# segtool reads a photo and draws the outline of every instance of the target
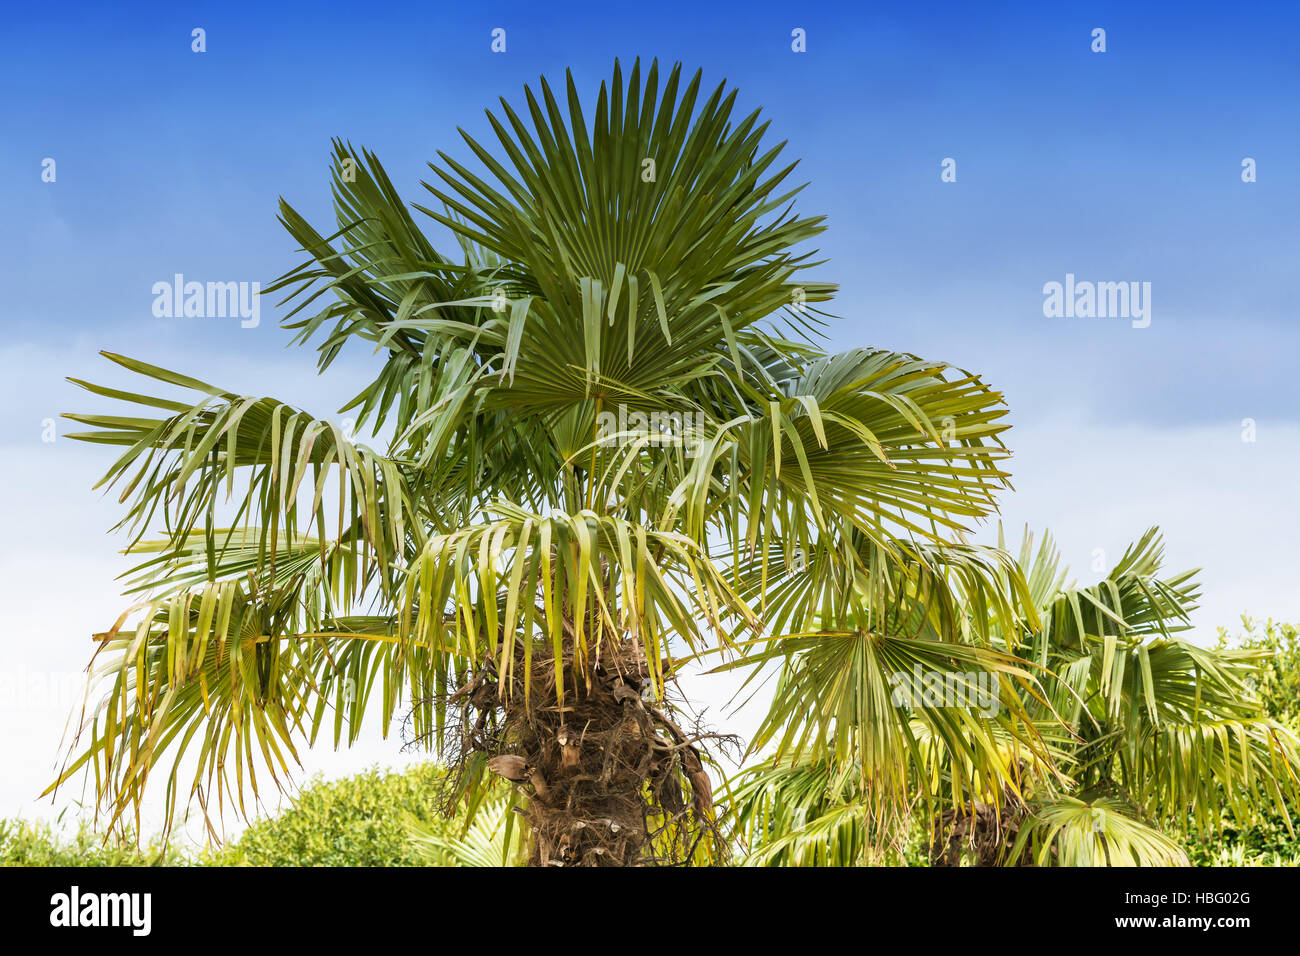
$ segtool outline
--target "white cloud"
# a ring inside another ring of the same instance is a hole
[[[1009,543],[1017,542],[1025,524],[1035,531],[1050,530],[1079,583],[1090,583],[1100,576],[1091,570],[1094,548],[1104,549],[1107,569],[1119,559],[1125,547],[1151,525],[1159,525],[1166,541],[1166,570],[1201,568],[1202,606],[1193,614],[1194,640],[1211,643],[1217,626],[1236,626],[1241,614],[1300,620],[1300,556],[1294,543],[1300,539],[1300,510],[1296,504],[1296,472],[1300,462],[1300,426],[1259,421],[1255,443],[1243,442],[1240,421],[1226,421],[1220,426],[1157,429],[1130,425],[1038,424],[1013,428],[1008,440],[1014,452],[1010,468],[1015,491],[1002,497],[1002,513]],[[980,539],[996,540],[987,530]]]

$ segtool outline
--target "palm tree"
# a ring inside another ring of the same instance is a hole
[[[909,756],[927,785],[918,789],[910,828],[926,838],[931,862],[937,865],[1187,865],[1179,836],[1214,836],[1228,808],[1241,821],[1256,821],[1275,809],[1285,820],[1300,796],[1300,745],[1287,727],[1267,715],[1254,685],[1270,664],[1259,650],[1206,649],[1174,636],[1187,629],[1198,591],[1193,571],[1162,577],[1163,543],[1155,528],[1136,541],[1096,586],[1068,586],[1058,553],[1046,535],[1036,550],[1027,534],[1017,559],[1042,625],[1029,636],[998,632],[994,647],[1021,655],[1020,666],[1034,678],[1008,687],[1048,744],[1049,762],[1028,754],[995,729],[994,738],[1016,760],[1018,783],[1013,788],[991,781],[980,790],[953,791],[968,775],[949,749],[934,746],[934,711],[922,706],[897,715],[874,713],[852,726],[893,727],[917,741]],[[800,749],[789,758],[780,750],[732,782],[730,827],[754,864],[852,865],[872,858],[871,791],[846,769],[840,754]],[[760,742],[789,731],[801,699],[785,689],[788,684],[814,696],[839,685],[867,699],[874,673],[865,660],[823,663],[827,648],[817,643],[781,662],[788,674],[759,733]],[[803,673],[839,665],[837,669],[801,683]],[[896,850],[907,828],[896,828],[892,835]]]
[[[560,100],[546,81],[488,116],[496,151],[461,132],[472,158],[437,154],[427,206],[404,203],[373,153],[334,143],[335,231],[323,236],[283,201],[280,218],[308,258],[280,280],[297,342],[315,341],[322,374],[353,339],[384,355],[375,381],[343,407],[363,438],[273,397],[248,396],[127,357],[104,354],[150,383],[135,390],[79,382],[94,394],[136,407],[122,415],[69,415],[92,429],[76,437],[125,449],[100,483],[120,487],[132,552],[144,556],[131,580],[132,609],[99,638],[93,673],[104,685],[58,782],[92,771],[109,822],[123,819],[162,763],[169,816],[194,800],[212,815],[287,779],[302,745],[352,742],[367,718],[390,730],[395,718],[455,768],[449,799],[477,805],[498,777],[507,779],[527,827],[529,860],[537,865],[711,862],[724,852],[707,766],[714,737],[669,700],[684,659],[712,650],[748,658],[771,647],[805,662],[784,683],[785,740],[812,757],[850,761],[882,825],[911,807],[918,746],[954,766],[950,800],[1019,782],[1012,754],[1046,764],[1052,756],[1035,715],[1018,698],[994,718],[937,713],[923,742],[895,720],[874,725],[882,704],[832,682],[838,664],[990,668],[1009,686],[1034,680],[998,637],[1038,629],[1038,614],[1017,564],[1000,550],[964,543],[962,529],[993,511],[1006,476],[1002,396],[975,375],[909,354],[861,349],[831,356],[819,346],[832,285],[806,277],[823,220],[795,214],[790,173],[757,110],[741,118],[724,83],[705,97],[700,77],[637,65],[600,86],[590,124],[571,75]],[[437,251],[413,215],[455,238],[456,256]]]

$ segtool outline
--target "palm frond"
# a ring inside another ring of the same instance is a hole
[[[1109,797],[1086,802],[1066,795],[1033,807],[1030,816],[1021,826],[1019,836],[1011,851],[1011,861],[1018,861],[1026,852],[1037,866],[1189,866],[1186,853],[1174,840],[1132,816],[1132,809]]]

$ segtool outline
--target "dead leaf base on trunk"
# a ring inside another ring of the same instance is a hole
[[[702,742],[722,736],[682,728],[666,701],[654,700],[652,676],[637,648],[625,640],[612,655],[607,644],[602,660],[577,664],[567,654],[557,672],[563,677],[563,695],[557,694],[555,659],[534,653],[526,696],[520,658],[508,694],[501,691],[494,668],[483,669],[447,700],[461,728],[457,752],[446,755],[461,779],[481,767],[509,781],[524,796],[520,809],[530,833],[530,866],[675,865],[715,861],[724,850],[714,821],[711,781],[705,769]]]

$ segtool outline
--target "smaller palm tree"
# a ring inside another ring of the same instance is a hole
[[[1009,724],[988,723],[987,745],[1015,766],[1014,784],[974,781],[935,728],[966,719],[928,706],[897,710],[892,722],[882,704],[871,716],[877,740],[883,724],[910,744],[899,759],[912,763],[915,778],[929,781],[917,794],[910,819],[881,820],[873,811],[875,780],[856,772],[842,752],[803,746],[775,736],[802,702],[822,695],[879,698],[881,676],[910,662],[880,653],[829,661],[818,656],[821,649],[787,647],[781,682],[759,740],[779,742],[773,755],[732,781],[733,827],[753,863],[851,865],[869,860],[883,846],[899,847],[917,829],[926,836],[933,864],[1174,865],[1188,862],[1178,836],[1216,833],[1225,808],[1246,822],[1275,810],[1285,819],[1300,795],[1300,747],[1288,728],[1265,714],[1253,683],[1268,664],[1260,650],[1207,649],[1175,636],[1188,629],[1198,593],[1193,571],[1162,577],[1163,546],[1156,528],[1141,537],[1099,583],[1088,587],[1068,586],[1058,553],[1047,536],[1036,550],[1026,535],[1017,562],[1042,625],[1031,633],[1008,632],[990,624],[992,639],[982,662],[1004,677],[1000,685],[1015,696],[1002,704],[1039,733],[1046,759],[1023,747]],[[845,736],[842,713],[831,713],[820,737],[828,740],[863,732],[850,712]],[[939,673],[951,673],[977,658],[952,658],[941,663]],[[748,661],[761,664],[782,651],[769,648]]]

